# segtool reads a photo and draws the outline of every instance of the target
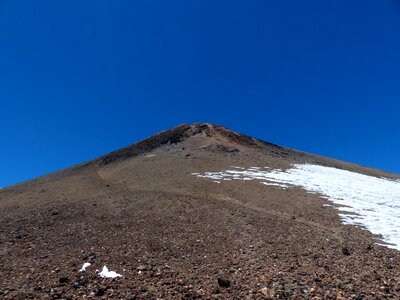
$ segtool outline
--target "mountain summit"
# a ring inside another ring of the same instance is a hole
[[[400,237],[397,227],[400,187],[398,175],[283,147],[247,136],[214,124],[197,123],[181,125],[86,163],[0,190],[0,299],[241,299],[400,299]]]

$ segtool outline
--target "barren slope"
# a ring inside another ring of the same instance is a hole
[[[260,141],[211,124],[180,125],[180,126],[90,162],[18,185],[0,191],[0,299],[81,299],[90,297],[108,299],[183,299],[264,299],[396,299],[400,298],[400,285],[399,252],[375,245],[373,236],[367,231],[352,226],[342,225],[335,209],[323,206],[325,200],[300,188],[285,190],[252,182],[225,181],[219,184],[197,178],[192,173],[225,169],[234,166],[244,167],[257,166],[286,169],[293,163],[311,163],[339,168],[374,176],[399,177],[393,174],[304,153]],[[101,278],[95,273],[105,265],[123,276],[115,279]],[[92,264],[84,273],[78,271],[86,261]]]

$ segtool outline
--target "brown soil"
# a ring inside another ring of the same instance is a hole
[[[309,162],[345,169],[371,175],[399,178],[397,175],[312,155],[260,141],[212,124],[179,125],[180,126],[90,162],[18,185],[0,191],[0,299],[298,299],[400,299],[400,252],[375,245],[376,237],[367,231],[353,226],[342,225],[335,209],[323,206],[326,200],[297,188],[285,190],[252,182],[223,182],[219,184],[192,176],[191,172],[218,171],[233,166],[266,166],[285,169],[293,163]],[[122,278],[102,279],[94,271],[105,266],[121,274]],[[84,272],[78,272],[85,261],[93,265]]]

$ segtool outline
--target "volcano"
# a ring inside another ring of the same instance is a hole
[[[0,190],[0,299],[285,299],[400,299],[400,232],[398,228],[400,217],[400,176],[382,171],[291,149],[259,140],[214,124],[197,123],[192,125],[184,124],[88,162]]]

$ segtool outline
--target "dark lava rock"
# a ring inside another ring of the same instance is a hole
[[[218,285],[223,288],[229,288],[231,283],[230,280],[222,278],[218,278],[217,281],[218,281]]]
[[[96,293],[95,295],[99,297],[103,296],[105,293],[105,289],[103,288],[99,288]]]
[[[69,279],[68,277],[60,277],[59,279],[59,283],[62,284],[68,283]]]
[[[391,264],[389,262],[386,266],[387,269],[392,269],[395,267]]]
[[[186,293],[183,298],[186,299],[193,299],[197,298],[197,295],[193,292],[190,291]]]
[[[348,255],[347,256],[351,254],[349,249],[347,247],[343,247],[342,250],[342,252],[344,255]]]
[[[78,288],[84,286],[86,283],[86,281],[80,278],[76,280],[73,285],[74,288]]]

